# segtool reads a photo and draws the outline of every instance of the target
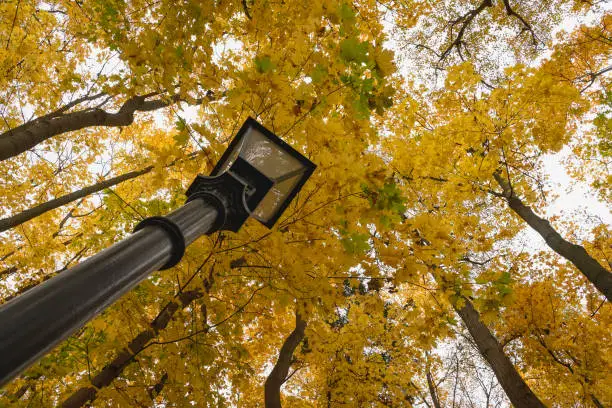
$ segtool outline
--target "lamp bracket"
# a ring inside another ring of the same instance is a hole
[[[239,157],[229,170],[216,176],[208,176],[198,175],[188,189],[186,193],[188,202],[196,198],[201,198],[217,208],[219,212],[216,223],[210,232],[217,230],[225,230],[237,232],[244,223],[272,186],[273,182],[244,160]]]
[[[246,191],[247,185],[231,175],[228,171],[217,176],[208,176],[198,175],[187,191],[188,202],[197,198],[202,198],[207,202],[215,206],[219,212],[216,223],[211,230],[228,230],[236,233],[250,215],[245,207],[243,197]]]

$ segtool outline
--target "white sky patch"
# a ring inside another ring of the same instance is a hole
[[[551,186],[554,191],[559,197],[548,204],[545,216],[549,217],[566,212],[573,212],[585,210],[593,215],[598,215],[606,224],[612,224],[612,209],[608,207],[605,203],[597,199],[597,194],[588,184],[574,179],[570,177],[563,162],[568,156],[572,154],[569,147],[565,147],[562,151],[554,155],[548,155],[543,158],[544,169],[549,176],[551,181]]]
[[[213,53],[212,62],[217,64],[223,59],[228,57],[228,53],[240,51],[243,47],[243,43],[235,38],[227,36],[222,42],[217,43],[213,45]]]

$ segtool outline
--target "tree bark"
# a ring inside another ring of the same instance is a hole
[[[592,394],[590,394],[592,400],[594,404],[595,404],[597,408],[604,408],[604,405]]]
[[[148,389],[149,397],[150,395],[151,400],[155,401],[155,397],[159,395],[163,389],[168,379],[168,374],[164,373],[158,382],[153,386]]]
[[[21,387],[11,396],[10,397],[10,401],[14,403],[21,399],[26,392],[31,388],[32,384],[29,381]]]
[[[465,305],[460,308],[454,307],[468,329],[480,353],[488,363],[514,407],[529,408],[535,407],[540,408],[546,407],[532,391],[517,371],[512,363],[503,350],[501,345],[485,324],[481,320],[478,312],[468,298],[463,298]]]
[[[177,95],[173,96],[168,99],[146,100],[154,94],[139,96],[135,96],[127,100],[116,113],[111,113],[99,108],[88,109],[67,113],[50,114],[33,120],[18,127],[10,130],[0,135],[0,162],[24,152],[42,142],[52,137],[68,132],[94,126],[103,126],[107,127],[120,126],[128,126],[134,122],[134,113],[138,111],[142,112],[153,111],[167,106],[179,100]],[[61,109],[55,112],[62,112]]]
[[[45,213],[87,196],[123,182],[138,177],[151,171],[154,166],[149,166],[141,170],[129,172],[95,184],[57,198],[43,203],[23,211],[7,218],[0,219],[0,232],[8,230]]]
[[[121,183],[128,180],[133,179],[150,172],[155,166],[149,166],[140,170],[129,172],[84,188],[38,205],[23,211],[19,213],[4,219],[0,219],[0,232],[13,228],[47,212],[58,208],[69,203],[85,197],[92,194]],[[189,160],[195,158],[199,153],[195,152],[186,156],[185,159]],[[172,161],[166,168],[173,166],[183,158]],[[11,271],[2,271],[0,274],[8,273]]]
[[[537,232],[543,237],[549,247],[576,266],[589,281],[606,297],[609,302],[612,302],[612,273],[604,268],[600,263],[588,254],[584,247],[571,243],[563,238],[551,225],[547,220],[542,218],[535,214],[531,208],[523,203],[521,199],[517,197],[509,183],[503,179],[500,173],[495,173],[494,177],[503,190],[503,195],[509,207],[522,219],[526,222]]]
[[[441,407],[437,394],[434,383],[433,378],[429,370],[428,370],[426,374],[429,391],[435,408],[441,408]]]
[[[301,318],[300,314],[296,310],[296,327],[285,341],[280,350],[278,359],[272,371],[267,378],[265,382],[265,386],[264,395],[266,408],[281,408],[281,400],[280,389],[286,380],[292,362],[293,354],[299,343],[303,340],[306,326],[306,321]]]

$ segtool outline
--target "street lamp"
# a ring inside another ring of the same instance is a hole
[[[30,290],[18,297],[0,306],[0,386],[5,384],[60,342],[97,315],[153,272],[170,268],[180,261],[187,246],[201,236],[221,230],[238,231],[249,216],[271,228],[313,172],[316,166],[301,154],[250,117],[239,131],[209,176],[198,175],[187,191],[187,203],[166,216],[149,217],[138,224],[132,235]]]

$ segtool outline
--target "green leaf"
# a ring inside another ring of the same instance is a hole
[[[179,132],[182,131],[186,130],[186,126],[185,121],[181,118],[175,122],[175,127]]]
[[[506,271],[504,271],[498,281],[500,284],[507,285],[511,282],[511,276],[510,272]]]
[[[372,78],[367,78],[362,81],[361,90],[362,93],[367,94],[371,93],[371,92],[374,88],[374,79]]]
[[[328,72],[326,68],[320,64],[316,64],[315,68],[310,74],[311,80],[312,78],[313,83],[317,84],[321,82],[328,76]]]
[[[185,130],[176,133],[173,137],[177,145],[181,146],[186,144],[189,138],[189,133]]]
[[[385,227],[385,228],[389,228],[391,225],[391,218],[386,215],[382,215],[379,220],[380,220],[381,225]]]
[[[254,61],[256,68],[259,73],[266,73],[271,71],[275,68],[275,64],[272,62],[269,56],[265,56],[259,57],[260,56],[256,57]]]
[[[347,23],[354,23],[356,19],[356,15],[354,10],[346,3],[344,3],[340,6],[339,11],[339,13],[342,20]]]
[[[347,253],[354,254],[361,254],[365,252],[370,249],[369,242],[369,235],[365,234],[353,233],[341,239],[342,244]]]
[[[406,209],[405,202],[406,201],[401,192],[395,183],[387,183],[382,187],[376,193],[372,194],[370,199],[373,207],[380,210],[390,210],[397,214],[401,215],[405,213]]]
[[[351,62],[358,62],[356,63],[366,62],[368,59],[368,43],[359,41],[355,38],[349,38],[342,41],[340,45],[340,56],[344,61]]]

